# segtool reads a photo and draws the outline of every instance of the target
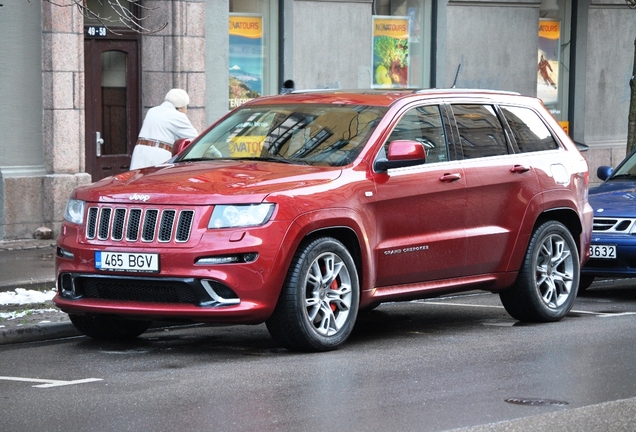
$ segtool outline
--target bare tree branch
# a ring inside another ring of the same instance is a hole
[[[111,32],[116,35],[120,35],[114,25],[117,24],[122,25],[128,29],[141,34],[151,34],[159,32],[166,28],[169,23],[166,22],[153,29],[148,28],[142,25],[144,20],[148,18],[135,13],[136,10],[143,11],[153,11],[157,9],[156,7],[152,8],[142,5],[140,0],[97,0],[101,5],[108,4],[115,14],[115,16],[102,16],[88,7],[87,0],[71,0],[67,3],[62,4],[54,0],[44,0],[53,5],[60,7],[77,7],[85,18],[97,21],[103,25]]]

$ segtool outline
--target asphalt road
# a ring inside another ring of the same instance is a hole
[[[400,304],[385,304],[361,316],[349,342],[339,351],[319,354],[297,354],[276,347],[263,326],[190,327],[155,330],[130,343],[104,343],[82,337],[0,346],[0,429],[14,431],[171,431],[178,430],[201,431],[443,431],[457,429],[499,431],[575,430],[580,431],[636,431],[636,350],[633,343],[636,324],[636,287],[600,284],[576,301],[573,312],[560,323],[523,325],[508,317],[496,295],[482,293]]]

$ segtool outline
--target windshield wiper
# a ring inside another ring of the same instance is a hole
[[[283,158],[271,157],[234,157],[236,158],[231,158],[231,160],[239,160],[258,161],[273,162],[277,162],[289,164],[293,164],[295,162]]]
[[[188,159],[184,159],[176,160],[175,163],[184,162],[195,162],[206,161],[219,160],[215,158],[190,158]]]

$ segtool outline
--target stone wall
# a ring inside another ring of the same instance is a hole
[[[205,62],[205,18],[206,14],[204,0],[148,0],[144,3],[148,8],[146,12],[148,20],[143,23],[150,29],[160,28],[164,23],[168,23],[167,27],[160,32],[142,36],[142,96],[144,115],[148,109],[163,102],[165,94],[172,88],[181,88],[187,91],[190,97],[187,115],[197,130],[201,131],[208,125],[205,115],[206,93]]]

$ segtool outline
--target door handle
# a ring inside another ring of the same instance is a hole
[[[524,173],[530,170],[530,167],[522,165],[516,165],[511,168],[510,169],[511,172],[516,173]]]
[[[97,157],[101,157],[102,153],[101,151],[101,147],[104,143],[104,141],[101,137],[101,134],[98,130],[96,133],[96,155]]]
[[[446,173],[439,178],[440,181],[446,182],[450,182],[455,181],[461,179],[461,174],[459,173]]]

